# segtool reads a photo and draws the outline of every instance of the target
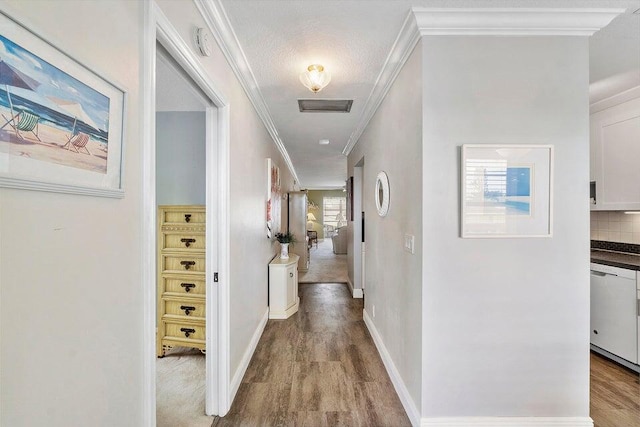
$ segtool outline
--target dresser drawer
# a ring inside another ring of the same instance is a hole
[[[171,293],[183,295],[200,295],[204,296],[206,292],[205,279],[203,278],[197,278],[186,276],[164,276],[160,279],[163,281],[163,286],[160,293]]]
[[[204,299],[200,300],[192,298],[178,299],[165,299],[165,313],[169,315],[185,316],[189,318],[200,318],[204,319],[206,315],[205,312],[205,303]]]
[[[162,211],[160,219],[160,224],[169,223],[180,224],[205,225],[205,211],[199,209],[195,210],[185,209],[167,208]]]
[[[192,273],[196,274],[205,272],[205,259],[204,254],[197,255],[179,254],[162,254],[162,264],[161,268],[164,273]]]
[[[200,342],[204,343],[206,335],[204,323],[183,322],[171,320],[165,320],[165,336],[169,339],[176,339]]]
[[[165,233],[162,234],[161,250],[172,250],[195,251],[203,251],[205,248],[205,235],[201,233],[187,233],[183,232],[177,233]]]

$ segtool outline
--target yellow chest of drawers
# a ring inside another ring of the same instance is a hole
[[[160,206],[158,210],[158,318],[157,355],[162,358],[167,350],[175,346],[197,348],[204,352],[206,331],[205,310],[206,281],[205,276],[205,206],[170,206]]]

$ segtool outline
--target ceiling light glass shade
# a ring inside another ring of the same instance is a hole
[[[309,66],[305,72],[301,73],[299,77],[302,84],[314,93],[318,92],[328,85],[331,79],[331,75],[325,71],[323,66],[318,64],[314,64]]]

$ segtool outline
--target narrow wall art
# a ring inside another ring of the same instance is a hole
[[[279,168],[273,164],[271,158],[267,158],[267,190],[266,213],[266,226],[267,238],[271,239],[273,235],[281,230],[281,181]]]

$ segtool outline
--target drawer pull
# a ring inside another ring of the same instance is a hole
[[[190,292],[191,288],[195,288],[196,285],[192,283],[181,283],[180,286],[184,288],[185,292]]]
[[[194,261],[181,261],[180,264],[186,269],[184,270],[188,270],[193,266],[195,266],[196,262]]]
[[[184,214],[185,222],[189,223],[191,219],[192,214]]]
[[[196,239],[190,238],[183,238],[182,237],[181,242],[185,244],[185,247],[189,248],[191,244],[196,242]]]
[[[180,305],[180,309],[184,311],[187,316],[193,311],[195,311],[195,307],[191,306],[186,306],[182,305],[181,307]]]
[[[196,332],[195,329],[189,328],[181,328],[180,331],[184,333],[185,337],[188,338],[191,334]]]

